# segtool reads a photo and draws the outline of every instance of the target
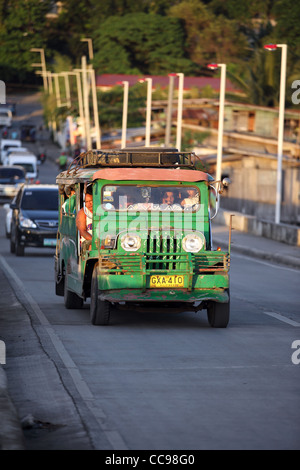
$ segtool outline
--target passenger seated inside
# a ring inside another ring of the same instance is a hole
[[[128,208],[130,210],[147,211],[152,210],[159,210],[159,204],[157,204],[151,199],[153,199],[152,194],[152,188],[144,187],[140,188],[138,188],[137,197],[136,199],[143,202],[139,202],[129,205]]]
[[[128,209],[131,210],[147,211],[151,210],[164,211],[182,211],[181,205],[177,203],[177,191],[167,187],[163,188],[146,188],[141,188],[140,195],[140,199],[144,199],[144,201],[129,206]]]
[[[134,197],[131,193],[129,189],[125,188],[123,190],[123,188],[117,190],[114,196],[114,207],[119,209],[120,210],[125,210],[129,208],[129,206],[130,206],[134,205],[136,201]]]
[[[170,190],[169,188],[162,192],[162,202],[160,205],[160,209],[163,210],[171,210],[173,211],[182,210],[181,206],[179,204],[175,203],[175,194],[173,190]]]
[[[199,194],[197,189],[195,188],[188,188],[186,197],[181,201],[181,206],[185,207],[183,208],[191,207],[197,204],[199,204]]]
[[[92,240],[92,221],[93,213],[92,215],[93,207],[93,199],[92,188],[88,187],[85,194],[84,206],[80,209],[77,215],[76,220],[76,226],[79,231],[80,235],[80,240],[81,244],[86,240]]]

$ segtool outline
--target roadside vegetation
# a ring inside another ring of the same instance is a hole
[[[240,0],[146,0],[139,2],[132,0],[114,0],[107,2],[96,0],[65,0],[61,2],[30,0],[0,0],[0,78],[7,83],[22,84],[41,84],[40,78],[31,64],[39,61],[38,54],[30,52],[31,48],[43,48],[46,56],[47,69],[54,73],[81,67],[81,57],[87,54],[87,42],[81,42],[81,38],[92,38],[94,57],[92,63],[97,75],[113,73],[146,75],[165,75],[173,71],[181,71],[187,76],[209,76],[213,73],[207,69],[207,63],[227,63],[227,76],[244,94],[244,100],[255,105],[278,106],[281,55],[279,51],[272,53],[266,52],[263,47],[267,43],[284,43],[288,45],[287,85],[291,90],[291,83],[300,77],[300,3],[292,0],[254,0],[247,2]],[[121,127],[122,87],[118,86],[109,92],[98,93],[99,108],[101,112],[102,128]],[[145,94],[141,87],[131,87],[128,125],[141,125],[143,118],[139,110],[145,106]],[[61,120],[67,112],[64,108],[56,109],[53,99],[45,97],[45,114]],[[213,97],[212,89],[194,90],[194,97]],[[291,108],[291,93],[286,94],[286,106]],[[167,90],[157,90],[161,98],[167,98]],[[71,113],[79,113],[76,101],[72,106]]]

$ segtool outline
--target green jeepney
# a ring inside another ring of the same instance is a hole
[[[230,309],[229,282],[230,248],[230,233],[228,251],[213,248],[211,228],[211,220],[222,184],[216,181],[207,173],[198,169],[200,162],[196,154],[179,152],[175,149],[145,148],[127,148],[119,150],[93,150],[80,155],[68,169],[57,176],[56,181],[59,186],[59,226],[55,259],[55,274],[56,294],[63,296],[66,309],[80,308],[86,299],[90,297],[90,312],[92,325],[108,325],[112,305],[123,308],[170,307],[176,310],[206,310],[210,326],[223,328],[228,325]],[[93,193],[92,240],[81,240],[76,224],[76,215],[83,206],[87,188]],[[65,204],[70,188],[74,189],[73,203]]]

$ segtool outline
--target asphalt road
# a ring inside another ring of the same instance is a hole
[[[2,305],[8,303],[9,307],[1,310],[1,334],[7,344],[7,374],[11,396],[21,419],[26,418],[28,425],[23,428],[26,449],[65,449],[140,450],[300,449],[300,365],[293,362],[293,342],[300,339],[299,286],[299,270],[249,258],[239,254],[232,254],[231,273],[231,319],[227,329],[213,329],[209,327],[205,311],[199,314],[151,311],[147,313],[113,310],[111,325],[104,327],[90,325],[88,301],[81,310],[65,310],[62,299],[54,294],[54,250],[26,249],[24,258],[11,255],[3,225],[0,229],[0,262],[9,282],[1,296]],[[41,178],[51,178],[56,169],[53,163],[47,162],[41,168]]]
[[[2,232],[0,238],[1,263],[8,275],[17,295],[13,304],[18,320],[12,324],[6,316],[4,324],[8,345],[7,371],[11,395],[20,417],[31,415],[42,423],[50,423],[51,433],[42,427],[25,430],[26,445],[28,449],[77,449],[84,448],[129,450],[152,449],[300,449],[299,365],[292,363],[292,343],[299,338],[299,318],[296,270],[244,258],[240,255],[233,256],[231,279],[231,321],[226,330],[210,329],[205,314],[186,312],[182,314],[162,313],[155,311],[146,313],[113,311],[111,326],[95,327],[90,324],[88,301],[82,310],[65,310],[62,299],[54,295],[53,272],[53,251],[27,249],[23,259],[9,254],[9,243]],[[282,316],[282,321],[271,314],[275,312]]]

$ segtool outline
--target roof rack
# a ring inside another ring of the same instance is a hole
[[[139,148],[126,148],[118,150],[91,150],[81,154],[76,158],[72,162],[68,169],[67,173],[72,172],[76,173],[78,170],[89,167],[137,167],[184,168],[196,169],[196,162],[201,161],[199,157],[192,152],[180,152],[174,148],[167,148],[163,149],[157,148],[141,147]]]

